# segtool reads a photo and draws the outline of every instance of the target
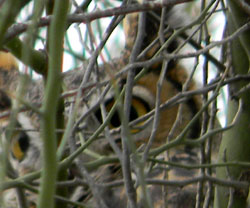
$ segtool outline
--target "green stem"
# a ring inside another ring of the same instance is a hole
[[[45,89],[45,93],[43,105],[42,132],[42,137],[44,145],[43,152],[43,161],[42,180],[41,189],[39,195],[38,204],[38,208],[54,208],[54,196],[56,188],[57,166],[56,148],[57,148],[56,124],[57,109],[58,105],[59,98],[61,85],[61,78],[60,74],[62,65],[63,41],[66,23],[66,18],[68,10],[69,2],[68,0],[56,0],[55,5],[52,21],[50,26],[49,41],[49,53],[50,51],[48,76],[46,85]]]
[[[238,110],[241,110],[241,114],[234,126],[223,134],[223,136],[219,152],[219,163],[236,161],[249,162],[250,160],[250,153],[249,149],[250,145],[249,134],[249,124],[250,110],[249,106],[250,104],[249,91],[246,91],[235,99],[231,96],[247,83],[245,83],[244,81],[229,85],[232,93],[228,103],[227,116],[227,122],[231,122],[234,118]],[[249,30],[241,34],[238,38],[233,40],[231,44],[231,55],[230,59],[232,63],[230,65],[235,75],[245,74],[248,73],[249,67],[249,60],[250,54],[249,45],[250,41]],[[219,208],[230,207],[234,208],[241,207],[247,207],[247,200],[248,194],[241,190],[236,189],[232,192],[227,187],[217,186],[215,193],[214,207]],[[230,34],[231,34],[248,21],[249,21],[248,16],[238,5],[235,0],[227,0],[229,10],[227,14],[228,25]],[[238,181],[247,180],[241,177],[246,173],[246,168],[240,167],[221,167],[216,169],[216,178],[223,179],[240,180]],[[243,104],[239,106],[239,102]]]

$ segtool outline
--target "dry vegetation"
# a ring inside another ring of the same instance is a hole
[[[79,3],[73,0],[25,1],[6,0],[0,2],[1,8],[0,34],[1,48],[9,54],[1,53],[0,62],[1,173],[0,178],[2,207],[30,207],[35,205],[39,208],[58,207],[100,207],[104,208],[121,207],[176,207],[246,207],[249,187],[249,150],[247,130],[249,126],[249,73],[249,5],[245,3],[225,2],[221,0],[194,2],[186,0],[133,2],[127,1],[107,1],[97,2],[86,0]],[[228,108],[227,125],[220,127],[217,114],[220,110],[217,103],[224,86],[229,86],[229,98],[221,100]],[[216,14],[225,14],[227,22],[221,40],[215,41],[213,22]],[[11,53],[27,67],[24,74],[20,75],[17,64],[13,61]],[[73,69],[62,73],[62,67],[68,60]],[[42,75],[37,79],[32,79],[30,71]],[[198,74],[199,88],[195,82],[194,74]],[[182,60],[192,60],[192,64],[188,63]],[[121,37],[124,32],[125,43]],[[172,6],[179,5],[178,9]]]

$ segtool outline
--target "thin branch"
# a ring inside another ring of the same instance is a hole
[[[97,19],[108,17],[116,16],[119,15],[123,15],[131,13],[135,13],[144,11],[148,11],[156,9],[160,9],[166,7],[170,7],[174,5],[179,4],[186,2],[190,2],[193,0],[172,0],[163,3],[155,2],[148,2],[141,4],[135,4],[124,6],[124,5],[117,7],[109,9],[103,10],[99,10],[85,14],[74,14],[68,15],[68,16],[67,20],[68,24],[79,23],[88,23]],[[31,23],[27,22],[29,23],[23,23],[13,24],[8,30],[4,38],[5,43],[9,40],[18,35],[19,35],[27,30],[28,26]],[[49,16],[41,18],[37,25],[38,27],[42,27],[47,26],[50,24],[52,17]]]

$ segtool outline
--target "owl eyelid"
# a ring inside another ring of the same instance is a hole
[[[155,96],[153,96],[151,92],[145,87],[141,85],[135,85],[133,88],[133,97],[134,97],[141,100],[142,101],[148,105],[148,109],[150,109],[149,111],[154,108],[155,102]]]

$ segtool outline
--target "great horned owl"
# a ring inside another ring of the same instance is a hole
[[[95,69],[96,73],[92,73],[91,80],[80,89],[85,66],[63,74],[65,91],[62,95],[65,101],[65,121],[72,119],[74,123],[72,133],[68,139],[65,151],[65,158],[76,149],[88,144],[87,148],[68,167],[68,179],[80,182],[70,186],[68,200],[92,207],[99,207],[103,204],[107,207],[127,207],[127,196],[123,183],[122,167],[120,163],[123,158],[118,156],[122,151],[121,132],[122,114],[118,104],[117,109],[111,109],[120,98],[120,107],[123,103],[123,97],[118,95],[126,84],[126,74],[129,69],[128,62],[137,32],[137,25],[138,13],[127,17],[124,24],[126,40],[125,51],[120,57],[102,65]],[[167,60],[168,64],[163,64],[163,58],[148,65],[143,64],[157,52],[161,45],[159,39],[144,55],[141,59],[142,64],[134,68],[137,74],[141,72],[143,67],[147,68],[147,72],[135,82],[132,92],[132,98],[129,119],[130,123],[129,132],[133,142],[131,151],[132,179],[134,180],[138,206],[143,208],[145,198],[138,173],[138,168],[133,158],[134,154],[141,156],[147,147],[150,136],[151,138],[154,122],[154,114],[161,71],[167,66],[165,77],[162,81],[162,89],[159,95],[159,102],[162,106],[159,112],[159,120],[151,147],[152,153],[143,167],[147,191],[153,207],[163,207],[165,202],[170,207],[195,207],[196,185],[182,185],[175,187],[164,186],[164,181],[170,186],[172,182],[184,179],[190,179],[197,175],[198,171],[181,168],[179,164],[186,165],[199,164],[199,158],[197,148],[183,143],[174,143],[168,147],[160,149],[179,135],[189,122],[201,108],[201,99],[198,95],[187,97],[181,97],[184,84],[188,80],[188,75],[184,67],[178,64],[176,60]],[[10,165],[13,169],[8,178],[14,178],[38,170],[42,167],[41,158],[41,148],[42,144],[39,133],[39,115],[26,109],[24,101],[24,110],[21,106],[15,118],[15,124],[9,137],[9,151]],[[9,93],[17,84],[17,70],[10,70],[5,65],[0,69],[6,78],[0,80],[3,90],[1,94],[1,111],[10,110],[13,96]],[[144,50],[158,37],[159,21],[161,17],[161,9],[146,13],[146,31],[140,51]],[[25,98],[32,103],[39,104],[42,98],[42,81],[30,81]],[[199,117],[189,128],[185,135],[186,138],[192,139],[199,138],[201,131],[201,121]],[[75,94],[81,90],[80,104],[77,110],[77,115],[72,117],[72,106],[80,100],[74,100]],[[17,202],[12,192],[6,203],[8,207],[16,207]],[[29,192],[25,195],[31,205],[36,204],[36,194]],[[169,27],[165,34],[166,39],[172,35],[175,25],[165,22]],[[177,48],[177,41],[173,41],[164,52],[171,53]],[[101,129],[100,126],[104,124],[106,116],[113,111],[108,124]],[[195,89],[195,84],[191,80],[186,90]],[[9,120],[1,117],[2,127],[6,127]],[[101,131],[96,138],[92,137],[97,131]],[[177,119],[179,108],[182,108],[182,112]],[[168,10],[168,19],[173,17]],[[4,73],[6,68],[8,73]],[[173,129],[173,124],[177,125]]]

